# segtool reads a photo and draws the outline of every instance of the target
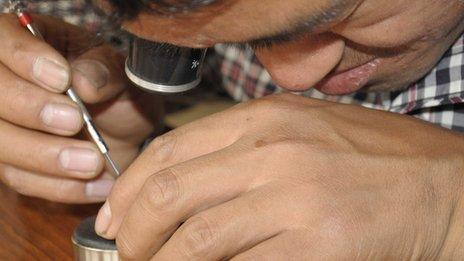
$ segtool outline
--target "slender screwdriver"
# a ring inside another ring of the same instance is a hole
[[[109,149],[103,138],[95,126],[91,117],[83,102],[74,91],[71,87],[66,92],[67,96],[73,101],[77,104],[81,111],[84,122],[88,133],[98,148],[105,158],[111,168],[113,172],[112,174],[116,177],[120,175],[120,171],[118,167],[115,162],[110,155]],[[18,1],[10,1],[10,7],[14,12],[17,16],[21,25],[26,28],[36,37],[42,40],[44,40],[42,35],[34,23],[31,16],[28,13],[23,5]]]

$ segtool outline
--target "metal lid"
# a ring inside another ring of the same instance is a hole
[[[98,236],[95,232],[94,228],[95,222],[96,217],[91,217],[86,219],[78,226],[74,232],[72,239],[73,245],[74,243],[75,260],[80,261],[118,261],[119,259],[115,242],[114,240],[107,240]]]

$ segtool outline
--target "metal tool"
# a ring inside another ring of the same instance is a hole
[[[86,128],[91,138],[105,158],[109,165],[113,171],[113,175],[116,177],[120,175],[120,171],[115,162],[110,155],[109,149],[103,138],[95,126],[89,113],[81,99],[77,95],[72,88],[69,88],[66,93],[69,98],[77,104],[81,111],[83,119],[85,123]],[[26,28],[36,37],[40,39],[44,40],[42,35],[36,26],[33,22],[32,17],[28,13],[24,5],[20,1],[16,1],[10,0],[9,2],[10,6],[10,10],[14,12],[17,16],[21,25]]]

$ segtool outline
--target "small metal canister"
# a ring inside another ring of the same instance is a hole
[[[125,70],[128,77],[133,83],[143,89],[159,93],[170,94],[185,92],[200,84],[203,64],[206,55],[207,49],[196,49],[180,47],[165,43],[159,43],[143,39],[136,36],[132,36],[127,60]]]
[[[72,241],[74,246],[75,260],[78,261],[119,261],[116,245],[114,241],[107,240],[100,237],[96,234],[94,229],[95,221],[96,217],[91,217],[83,221],[76,229],[73,234]]]

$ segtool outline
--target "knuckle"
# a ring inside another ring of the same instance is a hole
[[[148,147],[147,149],[148,151],[148,155],[154,156],[154,160],[158,162],[169,162],[173,160],[175,155],[176,140],[175,135],[171,132],[166,134],[165,134],[156,138]]]
[[[181,247],[187,256],[194,258],[203,258],[209,254],[217,245],[218,236],[210,222],[206,218],[202,217],[193,217],[184,224],[181,233],[181,241],[182,247]]]
[[[160,211],[166,211],[173,208],[181,196],[180,187],[180,181],[178,177],[171,168],[163,171],[148,178],[146,182],[142,191],[141,197],[142,197],[141,203],[146,210],[151,211],[159,212]]]

